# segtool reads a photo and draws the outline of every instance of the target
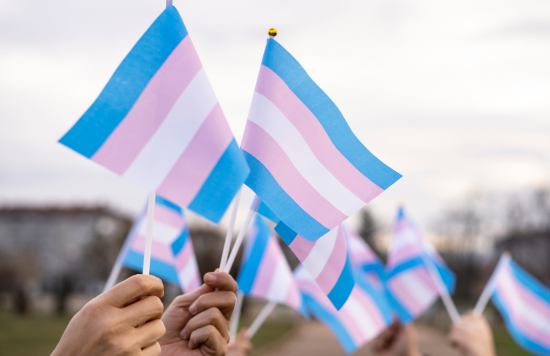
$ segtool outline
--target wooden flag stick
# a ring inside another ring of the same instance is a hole
[[[154,218],[155,200],[156,196],[154,192],[150,192],[149,197],[147,215],[146,238],[144,253],[143,272],[144,275],[149,275],[150,271],[151,252],[152,246],[152,242],[153,228]]]
[[[248,339],[251,339],[266,320],[268,316],[269,316],[276,306],[278,304],[271,302],[267,303],[252,323],[249,328],[247,334]]]
[[[238,327],[240,319],[243,301],[244,299],[244,294],[240,289],[237,293],[237,298],[235,308],[232,315],[230,322],[229,333],[230,331],[230,342],[234,342],[236,338],[238,330]]]
[[[446,286],[441,277],[441,276],[434,263],[431,259],[424,256],[423,259],[427,266],[430,275],[436,286],[438,290],[445,307],[453,323],[453,324],[457,324],[461,319],[460,315],[457,310],[451,298]]]
[[[257,210],[260,203],[260,199],[257,195],[254,199],[244,223],[240,231],[236,241],[232,249],[231,254],[228,260],[224,270],[221,271],[228,273],[230,270],[234,262],[239,249],[244,239],[244,237],[253,218]]]
[[[232,239],[233,235],[235,222],[239,204],[241,191],[243,189],[240,189],[235,196],[232,208],[232,211],[226,236],[223,250],[220,265],[220,271],[224,271],[226,266]]]
[[[481,316],[484,310],[490,299],[490,298],[494,291],[496,283],[496,279],[501,268],[507,264],[511,257],[508,252],[504,252],[500,258],[498,263],[493,274],[487,283],[478,300],[473,311],[474,315]]]

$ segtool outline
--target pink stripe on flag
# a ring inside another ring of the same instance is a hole
[[[344,327],[347,332],[353,339],[355,345],[361,345],[366,338],[364,334],[363,336],[363,331],[359,324],[355,320],[353,316],[353,311],[349,310],[344,306],[338,311],[334,313],[336,317]],[[351,296],[350,294],[350,298],[354,298]]]
[[[201,286],[202,284],[202,282],[198,274],[195,274],[195,275],[185,288],[185,293],[189,293],[195,290]]]
[[[172,264],[174,263],[173,253],[170,247],[163,244],[153,239],[152,244],[151,256],[156,259],[161,260],[167,263]],[[138,233],[132,243],[131,249],[142,254],[144,253],[145,247],[145,236]]]
[[[548,332],[545,332],[534,326],[534,325],[524,318],[523,310],[520,308],[518,308],[517,301],[513,300],[512,299],[507,291],[499,284],[496,289],[499,295],[507,306],[507,308],[513,316],[512,324],[513,322],[522,332],[538,342],[546,345],[544,346],[550,347],[550,340],[548,340]]]
[[[316,281],[321,289],[328,295],[336,284],[344,268],[347,257],[347,247],[344,233],[342,228],[339,226],[337,237],[334,248],[321,273],[317,276]]]
[[[171,196],[175,203],[181,206],[188,206],[202,187],[205,182],[233,139],[233,135],[218,102],[209,114],[183,153],[179,158],[157,191],[161,195],[165,194]]]
[[[349,162],[335,146],[319,121],[307,107],[292,91],[281,78],[270,69],[262,65],[259,74],[255,91],[259,93],[271,101],[287,118],[300,133],[317,158],[333,175],[337,179],[355,195],[367,203],[384,191],[364,175],[354,166]]]
[[[200,61],[189,36],[186,36],[170,55],[150,81],[132,108],[94,155],[92,160],[121,175],[125,172],[160,126],[184,90],[202,67]]]
[[[510,278],[517,291],[521,298],[527,302],[531,306],[535,309],[548,320],[550,321],[550,309],[549,305],[536,295],[528,289],[521,283],[517,280],[510,268],[510,270],[506,272],[510,275]]]
[[[273,244],[278,242],[273,238],[268,239],[268,245],[265,249],[256,275],[254,279],[254,284],[251,290],[251,294],[258,297],[263,297],[267,296],[270,286],[273,281],[273,277],[275,272],[277,263],[282,256],[278,256],[276,248]]]
[[[178,255],[174,256],[176,269],[178,272],[184,269],[187,265],[192,259],[194,253],[192,244],[187,241],[182,249]]]
[[[293,282],[287,293],[285,300],[285,304],[292,307],[297,310],[299,310],[302,302],[302,298],[300,293],[296,287],[296,286]]]
[[[298,259],[302,262],[304,261],[311,251],[315,244],[315,242],[314,241],[310,241],[305,239],[299,235],[297,235],[294,239],[289,246]]]
[[[274,177],[277,182],[288,195],[310,216],[328,229],[331,230],[348,217],[329,202],[300,174],[284,151],[270,135],[255,123],[248,121],[242,143],[242,148],[261,162],[269,171]]]
[[[397,250],[394,251],[390,250],[388,261],[388,266],[392,267],[418,257],[421,257],[422,253],[421,247],[416,244],[409,244],[411,245],[402,246]]]
[[[178,229],[182,229],[185,224],[183,220],[183,216],[174,210],[165,206],[161,204],[156,204],[154,214],[154,220],[173,227]]]

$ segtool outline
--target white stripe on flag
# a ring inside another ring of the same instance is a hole
[[[184,268],[180,271],[178,271],[178,275],[180,282],[186,289],[189,285],[198,274],[197,265],[196,261],[194,256],[191,256],[191,257],[186,263]]]
[[[206,118],[216,104],[217,100],[203,68],[201,69],[183,92],[161,125],[123,175],[130,180],[147,188],[152,191],[156,191],[187,147]]]
[[[169,245],[180,235],[180,230],[170,225],[155,220],[153,227],[153,240],[160,242],[165,245]],[[147,221],[146,219],[142,219],[139,226],[138,230],[139,234],[144,236],[146,235]]]
[[[358,293],[356,285],[356,290],[351,293],[348,299],[342,308],[346,310],[351,317],[360,328],[362,336],[366,338],[361,341],[369,340],[378,334],[379,331],[376,328],[373,322],[373,318],[366,311],[366,306],[361,303],[354,295],[354,293]]]
[[[314,279],[317,278],[322,271],[330,257],[334,249],[338,234],[339,226],[338,226],[317,240],[314,246],[306,258],[302,263],[304,266]]]
[[[392,240],[390,248],[390,252],[399,250],[403,248],[406,248],[411,245],[418,245],[420,242],[415,232],[410,228],[406,228],[406,229],[398,232]]]
[[[414,312],[422,311],[437,297],[437,293],[432,286],[426,285],[426,282],[418,276],[418,273],[424,273],[428,274],[428,272],[424,271],[420,268],[414,268],[399,274],[393,278],[392,284],[397,283],[410,300],[401,302],[406,305],[414,305]]]
[[[530,304],[526,302],[518,292],[514,284],[518,284],[519,282],[514,283],[510,274],[509,268],[502,274],[498,283],[499,288],[505,296],[501,296],[501,299],[508,301],[512,304],[508,306],[515,318],[522,319],[524,322],[540,332],[546,333],[550,328],[550,320],[546,319],[539,311]],[[532,298],[538,298],[534,294]],[[546,303],[541,300],[541,304]],[[526,289],[527,293],[531,292]]]
[[[274,266],[275,270],[271,281],[267,295],[267,299],[274,302],[281,303],[285,303],[291,282],[292,275],[290,270],[287,265],[286,259],[282,256],[278,259],[276,267]]]
[[[248,119],[258,125],[268,133],[279,145],[284,151],[298,171],[317,191],[337,209],[347,216],[351,215],[363,207],[366,203],[356,196],[343,185],[340,181],[333,176],[330,172],[317,158],[299,132],[280,110],[268,99],[255,91]]]

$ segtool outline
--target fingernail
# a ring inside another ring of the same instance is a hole
[[[192,304],[189,309],[189,312],[193,315],[195,315],[197,311],[197,308],[195,304]]]
[[[207,274],[205,277],[205,282],[209,284],[212,284],[216,282],[217,278],[215,275],[211,274]]]

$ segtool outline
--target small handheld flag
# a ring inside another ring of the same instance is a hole
[[[383,283],[385,276],[384,265],[380,259],[367,243],[356,233],[351,229],[344,226],[344,230],[347,240],[350,257],[353,268],[362,271],[366,280],[367,281],[377,288],[381,290],[383,289]]]
[[[79,120],[61,139],[61,143],[110,170],[166,198],[180,206],[191,210],[214,222],[218,222],[249,173],[249,169],[235,140],[181,18],[175,7],[169,4],[128,54],[117,69],[97,99]]]
[[[188,293],[196,289],[202,284],[191,238],[181,208],[158,196],[155,201],[154,220],[154,226],[152,238],[151,261],[150,273],[166,281],[180,286],[184,293]],[[141,271],[143,266],[145,245],[146,215],[144,211],[135,222],[120,253],[117,263],[136,270]]]
[[[288,228],[283,224],[279,225],[286,228],[277,231],[281,237],[290,248],[321,289],[333,304],[335,308],[339,310],[347,300],[355,285],[353,271],[343,228],[339,225],[316,241],[312,242],[298,235],[292,230]]]
[[[386,300],[382,291],[375,289],[363,280],[360,272],[356,276],[356,284],[349,298],[340,310],[336,310],[332,304],[303,266],[299,266],[294,272],[295,278],[302,292],[304,300],[309,312],[329,327],[338,339],[346,353],[352,353],[371,340],[390,325],[392,321],[391,309]]]
[[[285,225],[307,240],[314,241],[328,233],[402,177],[375,157],[354,135],[340,111],[327,95],[318,87],[292,55],[273,38],[268,38],[242,143],[244,154],[252,172],[245,182],[275,214]]]
[[[508,254],[504,254],[487,285],[486,289],[491,296],[494,304],[504,318],[508,331],[517,343],[526,350],[537,355],[550,355],[550,290],[534,278],[513,261]],[[479,313],[485,305],[477,306],[475,310]]]
[[[256,215],[254,223],[251,227],[249,235],[246,241],[245,249],[243,257],[243,263],[237,281],[240,290],[247,295],[267,300],[267,301],[279,304],[284,304],[294,309],[303,313],[302,297],[298,288],[293,278],[292,272],[276,238],[267,224],[264,222],[263,217]]]
[[[454,290],[455,278],[453,272],[449,269],[430,243],[422,236],[418,230],[406,216],[404,210],[400,207],[394,228],[392,241],[389,249],[386,276],[386,286],[389,292],[388,297],[392,306],[403,323],[408,323],[412,321],[430,307],[433,302],[442,294],[439,287],[433,277],[433,271],[439,275],[449,294]]]

